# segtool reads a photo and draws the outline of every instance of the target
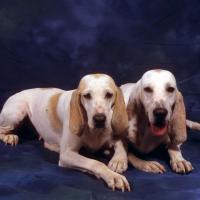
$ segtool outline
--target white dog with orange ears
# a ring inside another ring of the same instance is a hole
[[[23,120],[25,116],[28,116],[38,133],[43,138],[45,147],[60,154],[59,161],[59,166],[72,168],[95,175],[96,177],[101,178],[106,182],[108,186],[114,190],[115,188],[130,191],[130,187],[126,178],[119,174],[127,169],[127,154],[121,140],[114,140],[114,135],[123,136],[128,126],[128,118],[122,93],[110,76],[102,74],[86,75],[82,78],[76,90],[66,91],[54,88],[44,89],[39,88],[35,89],[25,90],[10,97],[5,104],[0,115],[0,139],[6,143],[13,145],[18,144],[18,136],[12,133],[18,124]],[[93,159],[90,159],[79,154],[80,147],[84,147],[94,151],[98,150],[108,144],[113,145],[115,151],[113,156],[109,163],[109,168],[103,163]]]
[[[166,145],[167,150],[170,158],[171,169],[177,173],[187,173],[193,170],[192,164],[182,156],[181,145],[187,140],[187,135],[186,126],[192,129],[200,130],[200,124],[192,121],[186,120],[186,117],[184,101],[182,95],[178,89],[174,75],[170,72],[165,70],[158,69],[147,71],[137,83],[129,83],[121,86],[124,96],[129,119],[129,123],[128,138],[134,148],[141,152],[146,154],[152,151],[160,145]],[[156,161],[146,161],[139,158],[130,152],[128,156],[129,162],[136,168],[143,171],[155,173],[161,173],[165,172],[165,167]]]

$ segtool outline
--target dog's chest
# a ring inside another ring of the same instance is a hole
[[[138,132],[129,132],[128,137],[129,140],[135,149],[136,149],[140,152],[145,154],[149,153],[162,144],[167,140],[167,136],[166,135],[159,137],[152,136],[148,129],[147,129],[143,131],[145,132],[144,133]]]
[[[103,132],[99,132],[85,133],[82,139],[83,139],[83,146],[88,149],[92,151],[96,151],[100,149],[111,140],[111,134],[107,133],[107,131]]]

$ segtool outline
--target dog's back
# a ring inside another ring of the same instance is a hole
[[[40,136],[49,144],[54,144],[59,145],[62,132],[62,126],[63,114],[66,107],[69,106],[70,97],[73,91],[64,91],[60,89],[54,88],[36,88],[32,89],[24,90],[11,96],[4,105],[1,113],[0,118],[1,125],[4,125],[5,129],[0,131],[8,132],[8,128],[11,132],[27,115]]]

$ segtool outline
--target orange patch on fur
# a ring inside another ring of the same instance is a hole
[[[59,97],[60,97],[62,93],[60,93],[53,95],[50,99],[48,104],[48,108],[47,110],[50,122],[50,123],[52,127],[55,132],[60,133],[62,130],[63,125],[58,115],[57,111],[57,107],[59,99]]]
[[[50,144],[46,142],[44,142],[44,147],[50,150],[51,151],[53,151],[59,153],[60,149],[58,145],[54,144]]]
[[[46,90],[53,89],[53,87],[48,87],[50,88],[39,88],[42,90]]]
[[[155,72],[160,73],[162,70],[163,69],[154,69]]]
[[[96,78],[99,78],[103,76],[103,74],[102,74],[96,73],[98,74],[94,74],[92,75]]]

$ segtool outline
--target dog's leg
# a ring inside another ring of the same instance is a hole
[[[127,170],[128,164],[127,152],[126,152],[123,142],[120,140],[119,140],[114,143],[114,154],[112,158],[108,164],[108,167],[113,171],[118,173],[122,173]]]
[[[165,172],[166,171],[164,166],[159,163],[155,161],[146,161],[141,159],[137,157],[133,154],[129,153],[128,156],[128,160],[135,168],[145,172],[156,173],[161,173],[161,174]]]
[[[193,169],[193,167],[191,163],[183,158],[180,148],[180,146],[178,145],[173,144],[169,144],[168,147],[168,151],[170,158],[170,164],[173,171],[177,173],[182,173],[182,174],[191,172]]]
[[[51,151],[53,151],[59,153],[59,149],[60,150],[58,145],[54,144],[49,144],[48,142],[44,142],[44,147],[50,150]]]
[[[94,175],[98,178],[101,178],[107,183],[108,187],[112,188],[113,190],[118,189],[122,190],[123,191],[127,190],[130,191],[130,187],[128,182],[125,176],[123,176],[111,170],[104,164],[103,163],[96,160],[90,159],[81,155],[77,152],[73,151],[70,149],[71,150],[67,150],[60,154],[59,166],[66,167],[79,170],[85,172],[87,172]]]
[[[0,115],[0,140],[1,140],[6,144],[17,145],[18,141],[19,140],[17,135],[13,134],[12,135],[12,130],[14,130],[18,124],[22,121],[27,114],[27,106],[23,99],[19,95],[15,95],[11,97],[10,97],[5,104]]]

